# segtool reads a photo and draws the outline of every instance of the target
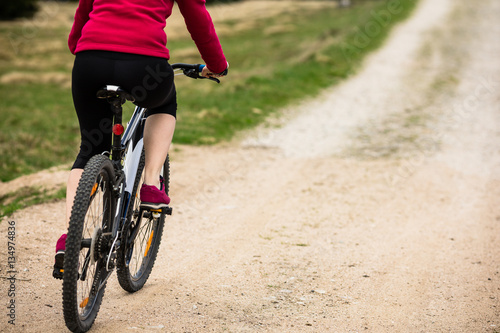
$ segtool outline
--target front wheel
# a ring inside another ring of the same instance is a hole
[[[64,263],[63,288],[63,311],[66,324],[69,329],[74,332],[85,332],[90,329],[98,313],[103,297],[108,272],[106,268],[107,248],[107,242],[105,233],[110,233],[114,212],[114,203],[112,191],[112,185],[114,177],[114,171],[111,161],[103,155],[98,155],[89,160],[85,168],[78,186],[71,214],[69,227],[67,236]]]
[[[139,190],[143,183],[144,155],[143,151],[141,158],[135,180],[130,204],[122,239],[122,244],[117,252],[117,274],[119,283],[123,289],[130,292],[134,292],[140,290],[144,285],[149,277],[155,262],[162,236],[165,218],[165,213],[161,212],[154,212],[141,210],[140,205]],[[168,155],[163,167],[164,189],[167,195],[169,187],[169,158]]]

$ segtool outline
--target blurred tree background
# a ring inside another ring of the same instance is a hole
[[[8,0],[4,0],[0,2],[0,20],[10,20],[23,17],[31,17],[37,12],[38,8],[38,0],[18,0],[12,1]]]
[[[13,20],[19,18],[29,18],[33,16],[37,11],[39,7],[38,4],[38,0],[2,0],[0,3],[0,20]],[[206,0],[206,4],[226,3],[239,1],[241,0]],[[59,0],[62,1],[72,1],[76,2],[79,0]]]

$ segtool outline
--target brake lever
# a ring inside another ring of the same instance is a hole
[[[200,73],[193,69],[184,69],[183,71],[184,75],[194,79],[207,79],[217,82],[215,83],[220,83],[220,80],[216,79],[218,78],[210,77],[204,77],[198,74]]]
[[[200,78],[207,79],[214,81],[219,84],[220,82],[220,80],[214,77],[207,77],[209,78],[205,77],[202,77]]]

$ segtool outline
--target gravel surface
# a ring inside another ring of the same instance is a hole
[[[112,276],[93,332],[354,332],[500,332],[500,118],[500,23],[500,2],[492,0],[477,1],[421,0],[413,17],[396,28],[384,47],[370,56],[361,71],[346,82],[290,110],[284,110],[280,128],[261,128],[234,142],[213,147],[181,147],[172,154],[172,192],[174,215],[168,219],[155,268],[145,288],[134,294],[124,292]],[[54,244],[64,227],[64,202],[31,207],[16,213],[8,219],[16,222],[16,327],[7,324],[8,280],[6,253],[7,221],[0,223],[0,290],[4,315],[0,316],[0,332],[65,332],[61,300],[61,283],[51,278]]]

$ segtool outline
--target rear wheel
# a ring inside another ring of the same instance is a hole
[[[71,215],[67,237],[64,264],[63,287],[63,307],[64,317],[67,327],[74,332],[84,332],[90,329],[97,315],[103,298],[107,275],[106,264],[108,241],[106,233],[110,231],[114,212],[114,205],[112,191],[112,185],[114,177],[114,172],[112,164],[108,157],[101,155],[93,157],[86,165],[78,186]]]
[[[165,218],[165,213],[140,210],[139,190],[143,184],[144,155],[143,151],[134,184],[131,201],[124,230],[123,243],[118,250],[117,257],[117,274],[119,282],[122,288],[130,292],[134,292],[140,290],[144,285],[149,277],[155,262],[161,240]],[[169,160],[168,155],[163,167],[164,189],[167,195],[169,187]]]

